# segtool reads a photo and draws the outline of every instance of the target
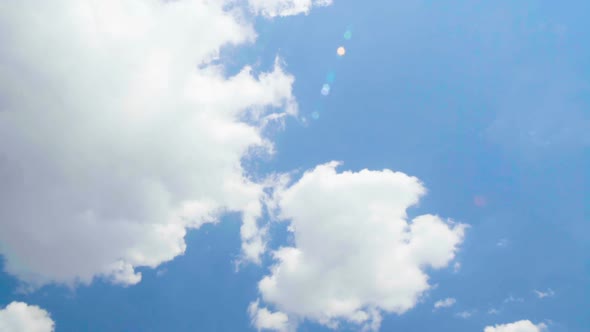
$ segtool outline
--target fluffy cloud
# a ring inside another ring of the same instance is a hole
[[[248,310],[251,318],[251,322],[253,326],[259,330],[272,330],[281,332],[288,331],[289,327],[288,322],[289,324],[288,316],[281,312],[271,312],[266,308],[259,308],[259,301],[255,301],[250,304]]]
[[[250,7],[254,12],[268,17],[297,15],[302,13],[306,14],[315,6],[327,6],[331,4],[333,0],[249,0]]]
[[[272,119],[297,112],[291,92],[293,78],[282,70],[278,62],[273,71],[255,75],[249,67],[232,77],[227,77],[223,67],[214,63],[222,47],[254,41],[255,33],[236,8],[230,9],[224,1],[189,0],[171,1],[141,0],[118,1],[60,0],[49,2],[25,0],[0,3],[0,98],[3,108],[0,117],[0,252],[6,259],[6,271],[33,285],[55,282],[66,283],[89,282],[98,275],[122,284],[136,284],[142,277],[134,268],[140,266],[154,267],[183,253],[185,230],[218,220],[221,213],[234,210],[243,214],[242,236],[244,256],[256,262],[265,248],[264,231],[257,224],[264,187],[248,178],[240,162],[253,151],[273,149],[261,133],[263,124]]]
[[[530,320],[522,320],[517,322],[501,325],[489,326],[484,329],[484,332],[538,332],[547,331],[547,328],[545,324],[541,323],[537,325],[533,324]]]
[[[11,332],[53,332],[55,324],[47,312],[37,306],[27,305],[26,303],[18,302],[12,302],[5,308],[0,310],[0,331]]]
[[[435,309],[442,308],[447,308],[452,306],[456,303],[456,299],[452,298],[446,298],[446,299],[435,302],[434,307]]]
[[[464,236],[465,225],[444,221],[433,215],[421,215],[408,222],[406,210],[417,203],[426,191],[418,179],[405,174],[388,170],[337,173],[338,162],[330,162],[305,173],[300,180],[290,187],[279,190],[275,196],[278,218],[291,221],[289,228],[294,236],[294,246],[281,248],[273,253],[277,263],[271,269],[271,273],[259,282],[259,290],[265,302],[296,319],[310,319],[331,327],[336,327],[342,322],[357,324],[365,329],[378,330],[382,312],[401,314],[414,307],[422,294],[430,288],[425,268],[443,268],[449,264]]]

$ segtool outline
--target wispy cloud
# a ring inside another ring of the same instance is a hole
[[[505,299],[504,302],[505,303],[520,302],[524,302],[524,299],[522,298],[516,298],[511,295]]]
[[[456,313],[456,316],[460,318],[467,319],[471,317],[475,312],[475,310],[470,310],[472,311],[464,311]]]
[[[436,302],[435,301],[434,308],[436,309],[443,308],[447,308],[452,306],[456,303],[456,299],[454,298],[445,298],[447,299],[440,300]]]
[[[503,248],[507,246],[508,244],[508,239],[504,238],[501,239],[495,244],[499,247]]]
[[[548,297],[551,297],[555,295],[555,292],[551,289],[550,288],[545,291],[545,292],[537,290],[534,290],[534,293],[539,297],[537,298],[541,299]]]
[[[535,324],[528,320],[522,320],[517,322],[506,324],[501,324],[493,326],[489,326],[485,327],[484,332],[511,332],[515,331],[530,332],[539,332],[546,331],[547,326],[543,323]]]

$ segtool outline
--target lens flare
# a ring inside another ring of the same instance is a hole
[[[487,204],[487,200],[485,196],[478,195],[474,197],[474,204],[479,207],[485,207]]]
[[[333,72],[331,72],[327,74],[326,78],[326,82],[330,84],[332,84],[335,80],[335,73]]]
[[[337,50],[337,54],[340,56],[344,56],[346,54],[346,50],[345,48],[341,46],[341,48],[340,46]]]
[[[318,112],[316,111],[312,113],[311,116],[312,118],[316,120],[319,119],[319,115],[320,116]]]
[[[330,86],[329,84],[325,84],[322,86],[321,93],[322,95],[327,96],[330,92]]]
[[[352,32],[351,30],[347,30],[344,34],[344,39],[349,40],[352,38]]]

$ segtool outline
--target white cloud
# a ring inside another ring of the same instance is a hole
[[[165,275],[168,272],[166,268],[162,268],[164,269],[159,269],[156,271],[156,275],[157,277],[161,277]]]
[[[435,309],[442,308],[447,308],[452,306],[456,303],[456,299],[452,298],[445,298],[447,299],[437,301],[435,302],[434,307]]]
[[[12,302],[3,309],[0,309],[0,331],[7,332],[53,332],[55,325],[48,312],[34,305],[28,305],[22,302]]]
[[[539,297],[537,298],[541,299],[548,297],[551,297],[555,295],[555,292],[551,289],[549,289],[545,292],[537,290],[534,290],[534,293]]]
[[[529,320],[522,320],[517,322],[508,324],[501,325],[489,326],[485,327],[484,332],[539,332],[546,331],[546,325],[542,323],[535,325]]]
[[[505,299],[504,302],[505,303],[520,302],[520,303],[524,302],[524,299],[522,298],[515,298],[515,297],[511,295]]]
[[[499,247],[503,247],[502,248],[507,246],[508,244],[508,239],[504,238],[500,240],[495,244]]]
[[[493,315],[499,314],[500,312],[499,310],[494,308],[490,308],[488,311],[488,314]]]
[[[462,266],[460,262],[456,262],[453,267],[453,271],[456,273],[458,273],[460,271],[461,267]]]
[[[242,238],[244,255],[256,262],[265,248],[264,230],[257,225],[264,185],[250,181],[240,162],[253,149],[268,149],[272,146],[261,134],[261,123],[284,114],[269,114],[268,107],[295,113],[296,107],[291,91],[293,79],[277,64],[271,72],[254,75],[248,67],[234,77],[226,77],[223,66],[213,64],[223,46],[251,42],[256,37],[252,28],[235,9],[227,9],[225,1],[188,0],[173,1],[59,0],[49,2],[25,0],[0,3],[0,97],[5,108],[0,114],[0,252],[6,259],[6,270],[29,284],[90,282],[95,276],[103,276],[122,284],[136,284],[142,277],[134,268],[140,266],[154,267],[184,253],[186,228],[198,228],[204,223],[215,222],[226,210],[243,212]],[[245,124],[242,119],[248,116],[252,120]]]
[[[259,308],[259,302],[258,300],[251,303],[248,309],[251,319],[252,325],[259,330],[271,330],[283,332],[284,331],[288,331],[289,323],[287,315],[281,312],[271,312],[266,308]]]
[[[257,14],[261,14],[268,17],[285,16],[289,16],[301,14],[308,14],[312,7],[317,6],[328,6],[332,4],[332,0],[248,0],[251,10]]]
[[[466,319],[470,318],[474,313],[476,311],[464,311],[456,313],[456,316],[461,318]]]
[[[406,209],[416,204],[426,190],[417,178],[389,170],[336,173],[337,163],[331,162],[306,173],[292,186],[278,191],[275,198],[281,220],[290,220],[290,229],[294,234],[295,247],[281,248],[273,253],[277,263],[271,268],[271,274],[260,280],[259,289],[265,302],[272,304],[279,310],[297,319],[310,319],[336,329],[341,321],[362,325],[364,329],[378,330],[381,320],[381,311],[401,314],[414,307],[422,294],[430,288],[425,268],[444,268],[453,259],[464,234],[465,225],[446,222],[433,215],[423,215],[407,221]]]

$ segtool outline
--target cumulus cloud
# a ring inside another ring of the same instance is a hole
[[[48,312],[36,306],[27,304],[22,302],[12,302],[3,309],[0,309],[0,331],[11,332],[54,332],[55,325]]]
[[[134,270],[139,266],[155,267],[183,253],[185,249],[184,237],[187,229],[217,221],[220,215],[228,211],[242,212],[243,218],[242,235],[244,257],[256,262],[265,248],[264,229],[258,225],[264,188],[249,178],[240,161],[254,150],[270,151],[273,145],[261,135],[263,122],[297,112],[291,90],[294,77],[285,73],[278,62],[272,71],[255,75],[248,66],[235,76],[227,77],[222,66],[214,63],[222,47],[252,42],[256,34],[236,8],[229,9],[225,1],[188,0],[172,1],[138,0],[120,1],[60,0],[49,2],[25,0],[0,3],[0,97],[3,107],[0,118],[0,252],[6,258],[5,271],[30,284],[89,282],[98,275],[122,284],[135,284],[142,276]]]
[[[257,300],[249,305],[248,311],[250,315],[252,324],[258,331],[263,330],[272,330],[281,332],[288,331],[289,326],[288,324],[289,322],[288,317],[285,313],[279,312],[272,312],[265,308],[259,308],[259,301]]]
[[[434,307],[435,309],[442,308],[447,308],[452,306],[456,303],[456,299],[452,298],[445,298],[447,299],[437,301],[435,302]]]
[[[517,322],[501,325],[489,326],[485,327],[484,332],[538,332],[547,331],[547,328],[545,324],[541,323],[537,325],[533,324],[530,320],[522,320]]]
[[[414,307],[422,294],[430,288],[425,268],[445,268],[453,258],[463,238],[466,226],[431,215],[421,215],[408,222],[406,210],[417,203],[426,190],[417,178],[388,170],[378,171],[336,172],[337,162],[330,162],[307,172],[292,186],[279,190],[274,197],[279,218],[290,222],[289,228],[294,238],[294,246],[280,248],[273,253],[276,263],[271,269],[271,273],[259,282],[259,290],[265,302],[273,305],[279,310],[297,319],[309,319],[333,328],[344,322],[356,324],[367,330],[378,330],[383,312],[401,314]]]
[[[289,16],[301,14],[308,14],[312,7],[317,6],[328,6],[332,4],[332,0],[248,0],[249,4],[252,11],[258,14],[261,14],[268,17],[285,16]]]

